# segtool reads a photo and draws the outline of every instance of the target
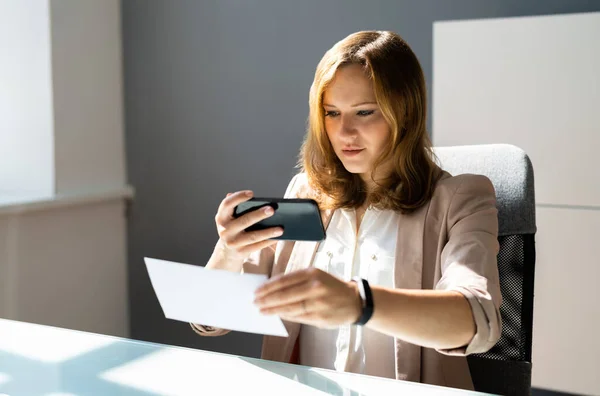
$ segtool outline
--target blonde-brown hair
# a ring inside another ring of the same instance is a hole
[[[366,185],[359,175],[348,172],[335,153],[326,133],[324,122],[323,94],[340,67],[352,64],[362,65],[367,75],[373,83],[376,100],[391,130],[391,137],[387,149],[374,166],[379,166],[389,157],[392,161],[392,171],[369,196],[370,203],[378,208],[410,213],[423,205],[431,198],[440,169],[435,164],[430,140],[426,130],[426,87],[423,72],[418,60],[406,42],[395,33],[384,31],[365,31],[352,34],[334,45],[323,57],[317,67],[309,98],[309,113],[307,131],[300,153],[299,166],[306,173],[314,197],[322,208],[355,208],[364,203],[367,198]]]

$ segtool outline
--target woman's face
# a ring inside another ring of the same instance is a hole
[[[334,78],[324,93],[323,102],[325,113],[325,126],[327,134],[336,154],[348,172],[362,175],[364,181],[370,180],[374,162],[380,157],[389,141],[391,132],[389,126],[377,105],[372,82],[365,73],[361,65],[348,65],[339,69]]]

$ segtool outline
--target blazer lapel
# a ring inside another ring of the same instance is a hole
[[[402,289],[422,289],[422,275],[425,219],[429,208],[429,203],[409,215],[400,215],[396,249],[394,287]],[[399,339],[395,339],[396,361],[396,379],[420,382],[421,347],[415,345]]]

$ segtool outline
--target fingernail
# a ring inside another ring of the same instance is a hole
[[[277,236],[281,236],[283,234],[283,230],[279,229],[278,229],[274,231],[273,234],[273,235],[277,237]]]
[[[264,209],[265,214],[270,215],[272,215],[274,212],[273,208],[269,206]]]
[[[253,192],[251,191],[246,191],[245,195],[249,197],[251,197],[253,194]]]

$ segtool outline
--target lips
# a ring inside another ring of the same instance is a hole
[[[348,148],[344,148],[346,149],[342,149],[342,153],[346,156],[349,157],[359,155],[365,149]]]

